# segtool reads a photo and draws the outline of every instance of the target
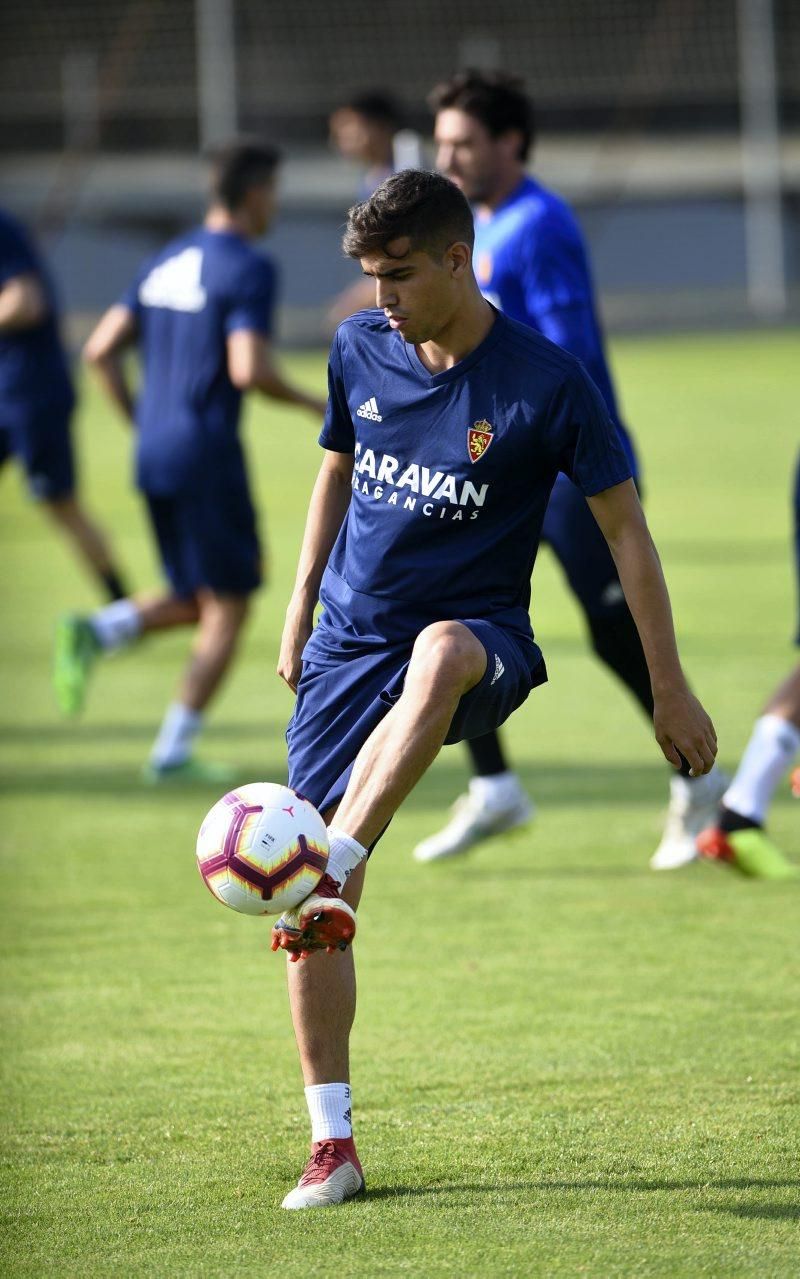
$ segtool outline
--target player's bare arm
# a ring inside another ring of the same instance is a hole
[[[323,398],[308,394],[288,382],[281,373],[274,356],[271,345],[263,335],[252,330],[241,329],[235,331],[228,336],[226,345],[228,370],[232,383],[242,391],[257,390],[269,398],[307,409],[320,417],[324,416],[326,404]]]
[[[0,333],[11,333],[24,330],[40,324],[47,317],[48,305],[44,291],[35,274],[26,274],[9,278],[0,288]]]
[[[282,637],[277,672],[292,690],[296,690],[301,671],[301,654],[313,628],[313,617],[323,573],[350,503],[353,455],[328,451],[325,456],[312,492],[293,593],[288,606]]]
[[[136,337],[136,321],[132,312],[123,304],[116,304],[106,311],[88,339],[83,351],[83,359],[95,372],[101,385],[108,396],[128,421],[133,421],[134,404],[133,394],[128,383],[123,362],[124,353],[133,345]]]
[[[628,480],[588,499],[589,505],[614,557],[625,596],[639,631],[650,674],[654,700],[654,725],[656,738],[667,760],[676,768],[680,766],[679,750],[687,760],[694,776],[711,771],[717,751],[716,734],[711,720],[688,686],[679,659],[669,598],[659,558],[651,537],[633,482]]]

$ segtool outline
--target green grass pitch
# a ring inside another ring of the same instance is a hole
[[[587,653],[579,616],[547,552],[535,570],[533,616],[552,677],[508,725],[507,741],[540,809],[531,831],[444,866],[417,867],[411,846],[438,824],[466,778],[462,750],[447,749],[395,821],[371,867],[357,944],[361,996],[353,1047],[356,1133],[370,1188],[368,1199],[325,1214],[282,1212],[278,1205],[305,1160],[307,1125],[279,958],[268,953],[268,924],[228,913],[205,892],[194,866],[194,834],[215,793],[152,793],[137,775],[187,648],[185,633],[154,639],[100,668],[82,722],[59,722],[49,689],[50,635],[59,611],[92,606],[93,590],[10,473],[2,478],[2,860],[3,1274],[85,1276],[730,1276],[795,1276],[800,1268],[798,953],[800,890],[751,882],[709,865],[657,876],[647,866],[659,835],[668,771],[637,711]],[[612,350],[626,412],[644,454],[647,509],[670,583],[685,663],[718,728],[723,764],[734,765],[765,696],[794,659],[789,477],[797,449],[796,332],[618,341]],[[259,600],[240,663],[213,712],[202,754],[235,763],[242,780],[285,778],[283,732],[291,697],[274,675],[277,645],[318,454],[313,423],[304,416],[251,403],[245,430],[271,547],[272,583]],[[86,497],[110,531],[139,588],[156,584],[156,565],[136,498],[129,489],[126,431],[87,387],[79,419]],[[770,821],[775,838],[800,860],[800,812],[783,784]],[[322,356],[298,356],[287,363],[311,387],[325,385]]]

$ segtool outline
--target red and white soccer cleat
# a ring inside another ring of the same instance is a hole
[[[316,951],[325,949],[331,954],[337,949],[344,950],[352,942],[356,929],[355,911],[341,898],[339,887],[330,875],[325,874],[312,893],[293,910],[284,912],[273,927],[271,937],[271,950],[285,949],[294,963]]]
[[[287,1194],[282,1203],[283,1208],[292,1209],[328,1207],[348,1201],[366,1189],[362,1169],[352,1137],[345,1139],[333,1139],[312,1144],[312,1152],[297,1186]]]

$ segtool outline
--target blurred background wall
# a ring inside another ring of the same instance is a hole
[[[432,84],[462,67],[501,67],[522,76],[537,105],[540,137],[531,168],[575,203],[590,242],[606,320],[615,329],[793,322],[800,318],[800,3],[796,0],[557,0],[407,0],[396,6],[349,0],[4,0],[0,20],[0,201],[35,227],[54,267],[76,333],[121,291],[144,253],[200,215],[204,203],[200,146],[241,129],[261,132],[284,145],[282,214],[269,241],[283,269],[282,336],[293,343],[323,340],[325,302],[354,275],[338,248],[344,212],[356,195],[358,175],[327,148],[327,117],[333,106],[352,91],[378,86],[395,93],[429,148],[431,122],[424,101]]]

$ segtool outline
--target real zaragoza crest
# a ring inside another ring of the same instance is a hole
[[[488,449],[493,439],[493,428],[487,420],[481,420],[474,423],[473,427],[468,429],[468,452],[471,462],[474,463],[480,459]]]

